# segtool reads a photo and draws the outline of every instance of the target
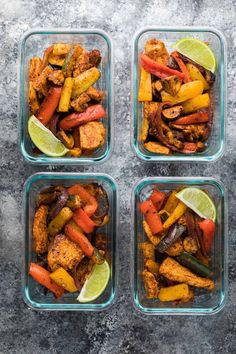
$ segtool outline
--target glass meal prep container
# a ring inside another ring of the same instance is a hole
[[[104,31],[96,29],[84,29],[78,30],[74,29],[70,30],[64,29],[60,30],[48,29],[35,29],[25,33],[21,39],[19,46],[19,90],[18,95],[19,99],[18,110],[18,135],[21,153],[28,162],[40,164],[80,164],[92,164],[104,161],[111,153],[113,141],[113,107],[112,103],[113,97],[113,70],[112,47],[111,38]],[[100,50],[102,59],[99,69],[101,76],[95,85],[96,88],[103,91],[104,95],[103,99],[101,103],[106,111],[106,118],[102,119],[105,129],[105,142],[103,146],[94,151],[91,156],[71,157],[64,156],[55,158],[47,156],[42,153],[37,155],[33,150],[34,146],[28,133],[27,125],[30,114],[28,104],[29,68],[30,59],[35,56],[42,56],[45,49],[53,44],[58,42],[71,44],[75,43],[79,43],[89,51],[96,48]]]
[[[109,176],[105,174],[54,173],[36,173],[28,178],[24,186],[24,207],[23,211],[24,233],[24,261],[22,277],[22,290],[25,303],[31,308],[41,310],[65,310],[88,311],[97,311],[106,309],[113,304],[116,298],[117,292],[118,264],[118,249],[117,245],[118,241],[118,195],[117,186],[114,180]],[[102,186],[108,195],[109,205],[109,213],[108,211],[109,223],[98,230],[107,235],[106,243],[107,253],[106,258],[110,266],[110,270],[111,274],[109,282],[104,292],[95,300],[89,303],[80,303],[76,301],[78,293],[64,293],[60,299],[56,299],[50,291],[45,297],[43,287],[36,282],[28,273],[30,263],[36,260],[33,243],[32,225],[36,206],[36,198],[39,192],[44,189],[53,185],[71,186],[76,183],[84,184],[93,183],[97,183]]]
[[[227,211],[225,191],[223,185],[213,178],[193,177],[180,178],[180,177],[154,177],[141,180],[134,188],[132,198],[132,210],[133,214],[132,231],[132,243],[131,248],[132,250],[131,281],[133,296],[134,307],[145,314],[152,315],[193,315],[214,314],[221,310],[224,306],[227,295],[228,280],[227,265]],[[208,292],[195,289],[195,297],[193,301],[178,303],[177,305],[172,302],[162,302],[157,299],[147,299],[143,283],[142,272],[144,268],[144,264],[142,251],[139,246],[139,244],[148,240],[144,231],[142,223],[144,219],[138,207],[139,203],[145,200],[151,193],[154,186],[158,187],[158,190],[168,192],[176,189],[181,186],[192,187],[197,187],[209,192],[216,206],[217,215],[216,216],[216,231],[211,254],[211,262],[210,267],[214,273],[212,279],[215,284],[214,291]]]
[[[132,144],[136,154],[143,160],[153,162],[187,161],[202,162],[214,161],[220,157],[223,153],[225,137],[226,92],[226,70],[227,66],[226,59],[226,40],[221,32],[213,28],[184,27],[180,28],[165,27],[145,27],[135,34],[133,41],[132,63],[131,67],[132,73],[132,86],[131,90],[132,96]],[[207,142],[207,147],[204,151],[193,154],[183,154],[175,153],[172,155],[160,155],[152,153],[145,149],[143,142],[141,140],[141,135],[143,115],[143,103],[138,101],[138,96],[140,76],[139,54],[143,51],[146,41],[152,38],[156,38],[164,42],[169,52],[173,50],[172,45],[179,40],[188,37],[193,37],[208,42],[216,58],[217,66],[215,74],[214,93],[214,109],[213,128],[210,136]]]

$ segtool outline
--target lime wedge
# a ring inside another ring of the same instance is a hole
[[[211,219],[215,222],[216,216],[216,209],[214,204],[211,198],[205,192],[200,189],[191,187],[181,190],[178,194],[177,192],[176,197],[179,199],[197,214],[201,217],[205,219]]]
[[[32,141],[38,149],[47,155],[53,157],[57,157],[65,155],[68,151],[68,150],[61,141],[54,136],[52,132],[48,129],[33,115],[29,118],[28,125],[28,130],[30,137]]]
[[[106,260],[105,262],[100,265],[96,264],[95,264],[91,273],[89,277],[84,284],[82,289],[77,299],[78,301],[83,303],[90,302],[96,299],[102,294],[106,287],[108,283],[110,276],[110,268]]]
[[[197,63],[210,71],[214,73],[216,69],[216,59],[212,51],[208,45],[202,41],[198,39],[194,38],[183,38],[174,44],[173,47],[175,49],[179,52]]]

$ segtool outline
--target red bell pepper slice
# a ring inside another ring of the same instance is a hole
[[[213,220],[209,219],[206,219],[198,223],[200,228],[203,232],[203,241],[205,248],[206,252],[209,253],[213,243],[215,231],[215,224]]]
[[[153,189],[152,195],[151,193],[150,199],[153,203],[157,211],[159,211],[162,207],[163,204],[166,197],[166,193],[164,192],[158,191],[160,190],[155,189],[154,191]]]
[[[60,129],[64,130],[68,130],[76,126],[81,125],[88,122],[97,120],[105,117],[106,113],[102,105],[97,104],[89,107],[84,112],[80,113],[73,113],[61,120],[60,125]]]
[[[156,234],[162,231],[163,229],[162,221],[161,220],[160,216],[157,211],[152,201],[151,200],[147,200],[145,201],[139,205],[140,211],[141,209],[142,214],[144,214],[145,219],[149,226],[153,234]]]
[[[186,116],[181,117],[174,121],[174,124],[177,125],[183,125],[196,124],[205,123],[209,121],[209,117],[208,112],[197,112]]]
[[[189,73],[185,64],[181,58],[179,56],[177,51],[174,51],[171,55],[176,61],[180,69],[184,75],[184,82],[187,83],[191,81],[191,79]]]
[[[160,64],[151,59],[146,55],[142,53],[140,53],[140,60],[143,68],[150,73],[160,78],[166,78],[166,77],[174,75],[179,77],[182,81],[185,77],[185,75],[181,72],[170,68],[166,66]]]

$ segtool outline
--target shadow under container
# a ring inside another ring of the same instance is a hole
[[[227,259],[227,210],[225,193],[224,188],[221,183],[212,178],[191,177],[187,178],[170,177],[164,178],[153,177],[141,180],[134,188],[132,198],[133,220],[132,231],[133,229],[132,242],[132,254],[131,277],[134,307],[143,313],[150,315],[194,315],[213,314],[218,312],[223,308],[227,296],[228,282]],[[140,249],[139,244],[148,240],[143,229],[143,216],[140,211],[138,205],[150,196],[153,187],[158,187],[159,190],[168,192],[181,187],[196,187],[209,192],[216,206],[216,230],[211,255],[211,262],[210,266],[213,272],[213,280],[215,284],[214,290],[210,292],[206,290],[200,291],[195,287],[195,297],[193,301],[186,303],[181,303],[177,305],[172,302],[161,302],[157,299],[147,299],[142,278],[142,273],[144,266],[142,250]]]
[[[226,71],[227,65],[226,61],[227,57],[226,44],[225,38],[221,32],[213,28],[209,27],[202,28],[198,27],[179,27],[174,28],[168,27],[163,28],[147,27],[136,33],[133,40],[132,67],[131,66],[132,74],[132,86],[131,90],[132,96],[132,145],[137,156],[143,160],[151,162],[171,162],[186,161],[203,162],[214,161],[221,157],[223,153],[225,141],[225,130],[226,100]],[[214,109],[213,128],[210,136],[207,142],[207,147],[203,152],[199,152],[195,154],[185,154],[173,153],[173,155],[158,155],[150,152],[145,148],[141,138],[143,115],[143,103],[138,101],[138,96],[141,68],[139,61],[139,54],[143,52],[146,41],[153,38],[156,38],[164,42],[169,52],[173,51],[173,44],[183,38],[191,37],[196,38],[208,43],[216,58],[217,68],[215,73],[214,94]]]
[[[74,165],[93,164],[105,161],[111,154],[113,143],[113,88],[113,72],[112,43],[110,37],[104,31],[96,29],[66,30],[37,29],[26,32],[21,39],[19,47],[19,77],[18,96],[19,100],[18,107],[18,135],[21,153],[27,162],[38,164],[67,164]],[[29,136],[27,127],[30,114],[28,103],[29,71],[30,58],[37,56],[42,57],[45,49],[55,43],[66,43],[73,44],[80,43],[85,49],[89,51],[96,48],[101,51],[102,61],[98,68],[101,73],[100,79],[93,85],[104,93],[102,104],[106,112],[106,118],[101,120],[105,128],[105,142],[103,146],[94,151],[91,156],[82,156],[77,158],[73,157],[50,157],[43,154],[36,154],[34,151],[34,145]]]
[[[31,309],[46,310],[64,310],[87,311],[94,311],[105,310],[113,304],[116,298],[117,294],[118,264],[118,249],[117,245],[118,241],[118,195],[117,186],[114,180],[109,176],[105,174],[88,174],[66,173],[37,173],[28,178],[24,186],[24,213],[23,217],[24,227],[24,264],[22,278],[22,287],[24,301]],[[68,187],[77,183],[83,184],[96,183],[102,186],[108,195],[109,207],[109,213],[108,211],[109,220],[108,224],[100,228],[98,231],[107,235],[107,240],[106,244],[107,250],[107,260],[110,266],[111,274],[109,282],[103,294],[97,299],[89,303],[80,303],[76,301],[78,293],[65,293],[60,299],[56,299],[50,291],[45,297],[43,287],[36,282],[28,273],[30,263],[36,261],[36,256],[34,250],[32,229],[33,221],[36,209],[36,197],[40,191],[52,185],[60,185]]]

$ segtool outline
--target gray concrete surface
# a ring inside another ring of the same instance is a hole
[[[236,283],[236,246],[234,229],[236,225],[235,208],[236,191],[234,186],[236,181],[235,118],[236,109],[234,80],[236,68],[235,52],[236,48],[236,30],[235,26],[236,4],[235,0],[226,0],[219,3],[212,0],[178,0],[116,1],[102,0],[98,1],[60,0],[56,1],[2,0],[0,6],[0,119],[1,123],[0,150],[1,181],[0,186],[0,292],[0,353],[34,354],[49,353],[89,353],[93,354],[148,353],[189,353],[236,353]],[[132,306],[130,290],[129,268],[130,214],[130,189],[142,176],[179,176],[215,176],[223,181],[229,192],[229,299],[224,309],[216,315],[209,317],[144,317],[137,314]],[[78,171],[105,172],[112,175],[119,184],[121,205],[120,268],[119,297],[115,305],[108,311],[96,314],[36,312],[28,309],[22,301],[20,275],[22,260],[22,249],[23,231],[21,222],[22,188],[25,179],[33,173],[40,170],[49,171]],[[105,29],[114,39],[115,73],[115,96],[116,140],[114,152],[110,160],[101,166],[84,168],[74,167],[36,167],[26,164],[19,153],[17,143],[17,47],[19,39],[23,32],[33,27],[95,27]],[[129,130],[130,120],[130,75],[131,39],[136,30],[147,25],[212,25],[223,31],[227,39],[229,52],[228,79],[227,146],[225,156],[214,164],[145,164],[139,161],[131,150]]]

